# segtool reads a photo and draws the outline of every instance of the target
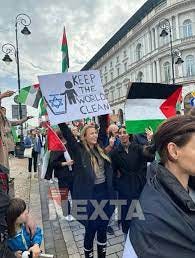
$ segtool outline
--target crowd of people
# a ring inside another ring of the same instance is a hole
[[[65,151],[50,151],[49,160],[45,179],[50,180],[53,176],[57,178],[63,213],[65,219],[69,220],[74,218],[84,225],[85,229],[84,242],[84,253],[86,258],[94,256],[94,240],[96,235],[97,249],[97,257],[102,258],[106,257],[107,234],[112,233],[113,229],[110,225],[112,215],[118,211],[118,223],[122,228],[126,242],[123,255],[124,258],[193,258],[195,251],[194,241],[195,237],[195,204],[193,196],[195,170],[193,162],[195,151],[195,109],[192,109],[189,114],[182,115],[178,114],[162,123],[154,134],[151,128],[146,128],[145,132],[136,135],[128,134],[124,125],[110,124],[108,115],[98,116],[98,123],[92,122],[84,123],[61,123],[55,131],[58,138],[65,147]],[[0,208],[4,206],[0,218],[4,218],[4,226],[0,230],[5,232],[0,247],[0,252],[11,252],[7,257],[12,258],[11,254],[15,253],[16,257],[21,257],[21,253],[26,250],[33,251],[35,258],[39,255],[42,236],[41,228],[37,227],[30,215],[27,213],[25,204],[23,200],[16,198],[9,201],[5,190],[2,190],[0,185],[0,193],[4,202],[0,202]],[[46,129],[42,135],[39,129],[32,129],[24,140],[25,149],[31,149],[32,154],[29,158],[28,168],[29,178],[31,177],[33,164],[35,176],[38,177],[37,168],[44,158],[42,153],[47,151],[47,140]],[[0,159],[1,171],[9,171],[8,158],[9,149],[5,127],[11,124],[6,118],[5,112],[0,108],[0,153],[4,153]],[[85,208],[85,216],[79,216],[74,209],[74,200]],[[0,98],[12,96],[13,92],[7,92],[0,95]],[[21,243],[21,235],[25,236],[26,246]],[[72,197],[72,203],[70,203],[68,196]],[[65,154],[66,150],[69,154],[69,159]],[[113,201],[117,201],[117,205],[113,205]],[[19,237],[16,242],[16,233]],[[22,123],[25,119],[18,122]]]

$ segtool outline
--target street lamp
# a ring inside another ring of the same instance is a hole
[[[17,73],[18,91],[20,95],[20,88],[21,90],[20,83],[20,69],[19,56],[18,37],[18,25],[21,25],[21,23],[24,27],[21,31],[22,34],[26,35],[30,35],[31,33],[28,28],[28,27],[31,23],[31,19],[28,15],[21,13],[16,16],[15,25],[15,29],[16,45],[14,46],[13,44],[7,43],[2,46],[2,50],[5,55],[3,59],[1,60],[3,61],[7,64],[11,63],[13,61],[10,56],[12,54],[14,54],[16,62],[17,68]],[[23,126],[21,123],[21,128],[20,143],[22,146],[23,140]],[[20,102],[19,105],[19,118],[22,119],[22,107]]]
[[[164,19],[160,21],[159,26],[162,30],[160,34],[160,37],[165,37],[169,35],[170,36],[170,40],[171,56],[172,72],[172,78],[173,84],[175,84],[175,80],[174,67],[174,58],[177,57],[175,64],[180,64],[184,62],[182,58],[181,57],[181,53],[179,49],[173,49],[173,43],[172,34],[172,30],[171,25],[168,19]]]
[[[175,64],[177,64],[178,65],[183,63],[184,61],[181,56],[181,53],[179,49],[173,49],[173,53],[174,57],[177,57],[177,61],[176,59]]]

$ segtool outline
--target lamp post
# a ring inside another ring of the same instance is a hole
[[[26,35],[30,35],[31,33],[28,28],[28,27],[31,23],[31,20],[29,16],[25,14],[22,13],[17,15],[15,21],[15,35],[16,45],[14,46],[13,44],[7,43],[2,46],[2,50],[5,54],[4,58],[2,60],[6,63],[8,64],[12,62],[13,61],[10,56],[10,55],[14,54],[17,68],[17,75],[18,89],[19,94],[21,89],[20,82],[20,68],[19,55],[18,36],[18,25],[22,24],[24,27],[21,31],[22,34]],[[22,119],[22,106],[20,102],[19,105],[19,118]],[[23,141],[23,126],[21,123],[21,128],[20,143],[24,142]]]
[[[160,21],[159,26],[162,30],[160,34],[160,37],[165,37],[169,35],[170,37],[170,42],[171,58],[172,74],[172,80],[174,85],[175,83],[175,79],[174,64],[174,60],[176,56],[177,58],[177,62],[176,60],[175,64],[180,64],[184,62],[181,57],[181,53],[179,49],[173,49],[173,45],[172,30],[170,22],[168,19],[164,19]]]

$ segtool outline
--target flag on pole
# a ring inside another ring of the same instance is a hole
[[[66,72],[68,70],[69,66],[69,62],[68,47],[66,35],[65,28],[65,26],[63,32],[62,44],[61,48],[62,54],[62,72]]]
[[[151,127],[154,131],[162,121],[168,118],[176,115],[176,104],[182,90],[182,85],[170,85],[155,83],[130,83],[129,90],[125,106],[125,118],[126,128],[128,133],[141,133],[145,132],[145,128]]]
[[[71,158],[65,146],[54,130],[53,130],[51,126],[47,124],[48,131],[47,134],[48,146],[48,150],[55,151],[63,151],[64,153],[65,160],[67,161],[71,160]],[[69,170],[72,171],[72,166],[69,166]]]
[[[17,99],[18,102],[35,108],[38,108],[40,100],[42,97],[42,95],[40,89],[39,84],[34,84],[36,85],[30,85],[32,86],[25,87],[21,89]]]
[[[54,130],[48,125],[47,126],[48,129],[47,134],[48,146],[48,150],[55,151],[65,151],[66,149],[64,145]]]

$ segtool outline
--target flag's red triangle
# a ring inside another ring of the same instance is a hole
[[[40,87],[40,85],[39,84],[35,84],[32,86],[36,89],[39,89]]]
[[[162,112],[166,117],[167,118],[171,117],[176,115],[176,104],[178,100],[179,96],[180,97],[182,89],[182,87],[180,87],[175,91],[174,91],[172,95],[171,95],[164,101],[160,107],[160,109]]]
[[[52,128],[48,125],[47,126],[48,130],[47,134],[48,146],[48,150],[55,151],[65,151],[66,149],[64,145],[58,136]]]
[[[63,35],[62,42],[62,46],[65,45],[67,45],[67,40],[66,35],[65,28],[64,26]]]

